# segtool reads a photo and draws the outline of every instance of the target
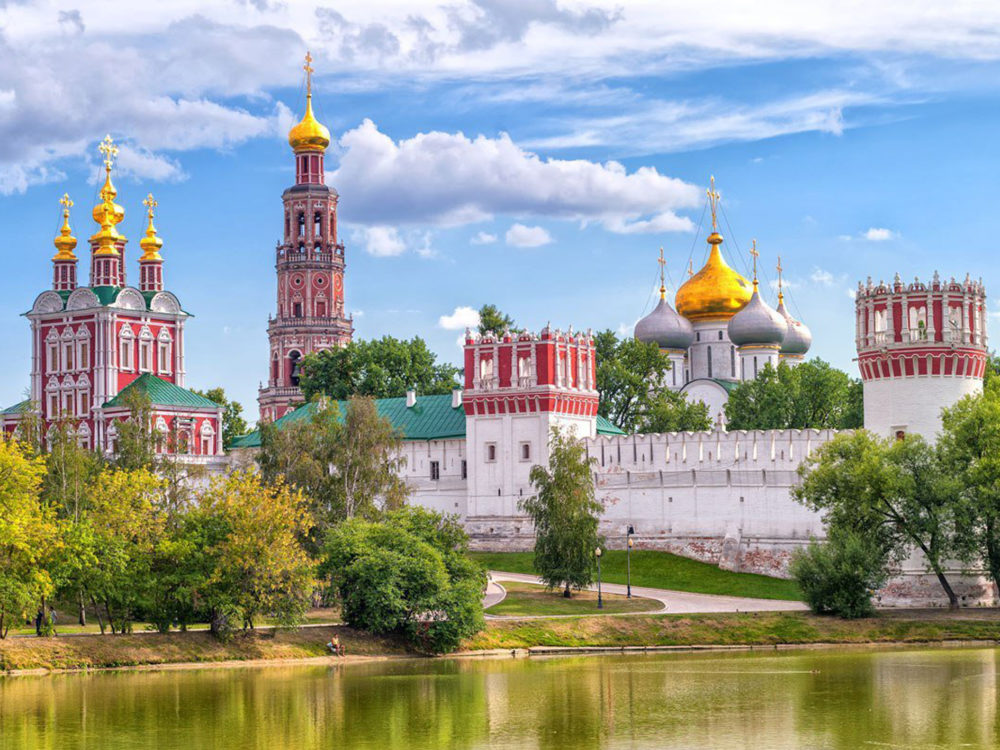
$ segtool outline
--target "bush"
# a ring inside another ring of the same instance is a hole
[[[875,610],[871,600],[872,591],[881,587],[887,578],[887,565],[884,557],[875,546],[856,533],[834,535],[825,543],[814,543],[793,553],[790,569],[812,611],[818,614],[831,614],[846,618],[859,618],[873,615]]]
[[[456,521],[424,509],[406,508],[386,514],[383,522],[371,522],[357,518],[344,521],[329,532],[324,547],[323,571],[339,594],[344,620],[351,626],[378,634],[398,633],[406,637],[415,648],[430,653],[445,653],[455,650],[463,640],[482,629],[484,622],[481,601],[486,576],[481,567],[467,557],[467,537]]]

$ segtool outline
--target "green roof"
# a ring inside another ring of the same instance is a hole
[[[466,434],[465,412],[462,406],[452,407],[452,395],[428,395],[418,397],[413,407],[407,407],[405,397],[375,399],[377,415],[389,420],[393,427],[400,431],[404,440],[429,440],[453,438],[464,438]],[[280,429],[288,425],[311,419],[318,407],[317,402],[311,402],[300,407],[275,421],[274,425]],[[259,429],[232,440],[230,448],[250,448],[259,447],[261,443]],[[603,417],[597,416],[597,434],[620,435],[626,434]],[[341,416],[347,407],[346,400],[337,402]]]
[[[153,405],[179,407],[208,408],[218,409],[219,405],[207,398],[191,391],[164,380],[149,373],[145,373],[124,388],[112,399],[104,404],[104,408],[122,407],[127,405],[124,395],[137,389],[147,395]]]
[[[0,413],[12,415],[15,414],[20,414],[30,411],[31,403],[30,399],[27,399],[4,409]]]

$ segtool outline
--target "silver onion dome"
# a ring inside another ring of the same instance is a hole
[[[804,355],[810,348],[812,340],[811,332],[807,326],[790,315],[785,306],[783,296],[779,294],[779,304],[777,310],[785,319],[788,327],[787,332],[782,342],[780,353],[787,355]]]
[[[650,314],[638,321],[634,329],[634,337],[638,340],[645,343],[654,343],[661,349],[685,350],[689,348],[694,339],[695,335],[691,322],[675,311],[661,294],[661,299],[654,310]]]
[[[788,330],[788,323],[784,317],[764,302],[760,295],[755,282],[753,295],[745,307],[733,316],[728,323],[728,332],[730,340],[738,346],[749,345],[781,345]]]

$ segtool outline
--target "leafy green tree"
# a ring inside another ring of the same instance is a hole
[[[467,537],[456,520],[421,508],[405,508],[388,513],[380,523],[357,518],[348,520],[330,530],[324,546],[323,571],[339,594],[345,621],[352,626],[378,634],[395,633],[405,635],[412,645],[425,652],[442,653],[453,651],[462,641],[484,627],[481,598],[486,581],[484,571],[467,556]]]
[[[640,433],[656,433],[690,431],[706,431],[712,429],[712,421],[706,403],[699,401],[689,401],[685,394],[662,388],[650,398],[637,419],[636,430]]]
[[[793,552],[790,570],[811,609],[818,614],[832,614],[845,618],[860,618],[874,615],[875,609],[871,599],[872,592],[882,587],[887,579],[887,566],[881,549],[862,534],[853,531],[839,532],[834,531],[825,543],[814,542]]]
[[[457,383],[458,369],[447,363],[438,363],[435,354],[429,350],[423,339],[416,337],[408,341],[386,336],[379,339],[354,341],[347,345],[309,354],[304,358],[299,384],[307,401],[321,394],[340,401],[356,396],[367,396],[373,398],[402,397],[411,386],[420,393],[429,395],[450,393]]]
[[[845,373],[817,358],[793,367],[782,361],[775,369],[769,364],[752,380],[742,382],[731,391],[725,407],[728,427],[735,430],[794,429],[852,429],[862,427],[861,382],[851,378]]]
[[[232,440],[249,432],[247,423],[243,416],[243,407],[238,401],[228,399],[223,387],[215,387],[202,392],[197,390],[193,391],[214,402],[223,408],[222,431],[223,445],[228,446]]]
[[[795,498],[812,509],[823,513],[832,534],[850,532],[866,535],[882,552],[887,564],[899,563],[914,546],[923,553],[929,571],[934,572],[953,609],[958,607],[958,600],[945,574],[944,561],[953,548],[957,486],[954,478],[945,473],[933,448],[916,435],[897,441],[883,440],[865,431],[839,435],[816,451],[800,469],[802,483],[793,490]]]
[[[164,437],[154,427],[152,419],[152,405],[149,396],[135,388],[122,394],[122,401],[129,411],[129,417],[115,424],[118,434],[115,445],[115,455],[113,462],[117,468],[127,471],[143,469],[152,470],[156,467],[157,450],[163,443]]]
[[[596,384],[600,397],[598,412],[627,432],[632,432],[641,421],[641,415],[648,410],[651,402],[661,390],[656,385],[664,382],[671,365],[666,356],[652,343],[642,343],[630,337],[621,339],[610,329],[595,334],[594,339],[597,361]]]
[[[282,625],[289,626],[300,623],[309,604],[314,584],[314,566],[300,540],[309,523],[305,502],[300,493],[281,483],[266,483],[255,472],[235,472],[225,477],[216,479],[199,499],[198,514],[205,558],[202,568],[208,572],[207,582],[198,590],[210,614],[210,628],[218,636],[225,636],[238,621],[244,628],[253,628],[255,620],[262,615],[271,615]]]
[[[554,430],[550,440],[550,457],[547,467],[536,465],[531,468],[529,478],[538,494],[520,501],[519,506],[532,520],[535,530],[534,567],[548,588],[564,588],[564,597],[571,597],[571,588],[580,589],[592,582],[595,568],[595,549],[603,543],[598,534],[598,521],[603,505],[595,499],[591,465],[582,442]]]
[[[962,559],[975,565],[985,564],[993,582],[1000,582],[1000,378],[994,377],[988,379],[982,394],[966,396],[942,412],[942,430],[938,440],[944,471],[957,478],[961,488],[958,497],[958,532],[956,536],[957,551]]]
[[[510,316],[503,313],[494,305],[490,304],[484,304],[479,310],[480,324],[479,322],[478,331],[481,336],[491,332],[495,335],[501,335],[508,330],[512,333],[518,333],[524,330],[517,327],[514,321]]]
[[[12,440],[0,440],[0,638],[5,638],[13,622],[22,621],[41,601],[43,616],[45,612],[44,600],[54,589],[48,565],[59,539],[54,511],[41,501],[40,488],[45,470],[45,460],[40,457],[33,457],[31,448]]]
[[[342,417],[336,402],[317,402],[316,411],[309,421],[284,426],[264,425],[261,434],[261,449],[258,459],[264,479],[271,481],[280,478],[293,487],[302,491],[309,500],[312,523],[310,534],[310,549],[315,550],[327,529],[343,519],[358,516],[374,519],[382,512],[403,506],[410,490],[400,474],[406,460],[401,451],[401,437],[388,420],[378,415],[374,401],[369,398],[353,398],[348,403]]]

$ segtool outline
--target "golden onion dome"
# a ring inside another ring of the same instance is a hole
[[[90,237],[94,255],[118,255],[117,245],[124,242],[126,238],[115,228],[124,218],[124,209],[114,201],[118,193],[111,180],[111,171],[118,149],[108,134],[98,148],[103,155],[106,174],[105,181],[99,193],[100,202],[94,206],[92,213],[94,221],[99,224],[100,230]]]
[[[147,208],[148,224],[145,235],[139,242],[140,246],[143,251],[143,255],[139,259],[140,262],[153,262],[162,261],[163,259],[159,252],[163,245],[163,239],[157,236],[157,231],[153,223],[154,213],[154,209],[158,204],[151,192],[143,202]]]
[[[675,298],[675,305],[678,312],[691,321],[714,320],[728,320],[745,306],[750,301],[753,291],[750,282],[726,264],[719,247],[724,240],[717,231],[712,231],[707,240],[711,247],[709,258],[703,267],[679,288]]]
[[[69,210],[73,205],[73,201],[69,198],[68,194],[65,194],[59,202],[63,207],[63,224],[60,230],[60,234],[54,239],[54,244],[57,250],[56,254],[53,258],[54,261],[76,261],[77,257],[73,252],[77,245],[77,239],[72,235],[72,231],[69,224]]]
[[[307,96],[307,105],[305,114],[301,121],[289,131],[288,141],[294,152],[305,151],[324,151],[330,145],[330,131],[315,118],[312,108],[311,92]]]

